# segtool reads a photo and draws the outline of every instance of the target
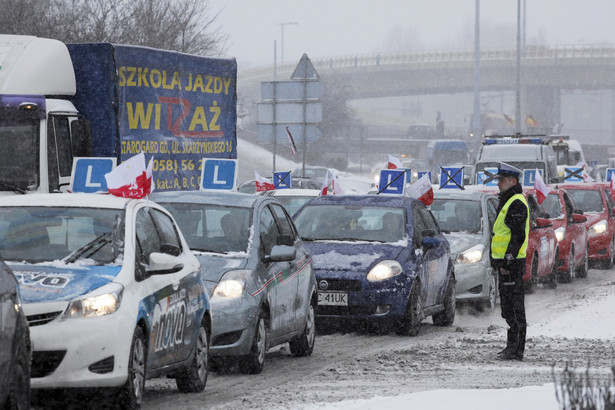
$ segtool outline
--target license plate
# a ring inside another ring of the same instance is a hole
[[[341,306],[348,306],[348,294],[341,292],[318,292],[318,305]]]

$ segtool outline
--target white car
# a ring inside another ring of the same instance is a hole
[[[32,338],[32,388],[72,388],[99,387],[118,388],[118,406],[134,408],[141,404],[146,379],[166,375],[174,378],[181,392],[202,391],[206,385],[211,323],[209,301],[200,272],[200,264],[187,245],[174,220],[166,210],[151,201],[118,198],[108,195],[84,194],[40,194],[0,198],[0,253],[17,277]]]

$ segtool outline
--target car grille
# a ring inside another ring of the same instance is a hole
[[[33,351],[32,355],[31,372],[31,377],[44,377],[52,373],[59,365],[63,359],[66,353],[65,349],[60,351]]]
[[[62,311],[55,312],[51,312],[42,314],[31,315],[27,316],[27,319],[29,326],[37,326],[46,324],[53,320],[62,314]]]
[[[374,315],[376,312],[377,305],[369,306],[335,306],[319,305],[316,310],[316,314],[325,316],[328,315],[338,315],[336,316],[351,315],[353,316],[358,315]]]
[[[361,291],[362,287],[361,282],[357,280],[335,279],[322,279],[318,281],[318,286],[319,290],[334,291]],[[327,286],[325,288],[320,284],[324,281],[327,282]]]
[[[89,366],[88,368],[91,372],[101,374],[109,373],[113,371],[114,365],[114,355],[94,363]]]

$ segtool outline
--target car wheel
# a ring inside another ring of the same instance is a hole
[[[611,269],[614,267],[615,263],[614,264],[615,256],[615,239],[611,238],[610,249],[610,253],[609,257],[604,263],[605,270],[606,269]]]
[[[440,312],[433,315],[432,318],[434,325],[439,326],[451,326],[453,323],[455,318],[456,306],[455,289],[454,278],[452,275],[449,279],[445,293],[443,302],[444,310]]]
[[[572,277],[574,258],[574,247],[571,247],[571,249],[569,255],[569,263],[568,261],[569,266],[567,270],[563,272],[560,272],[559,277],[559,282],[562,283],[568,283],[572,282],[573,275]]]
[[[17,351],[14,365],[10,377],[11,380],[7,400],[4,406],[5,410],[30,409],[30,361],[30,351],[27,333],[24,331],[23,340],[17,343]]]
[[[289,345],[292,355],[297,356],[308,356],[312,354],[315,342],[315,308],[314,303],[312,300],[309,306],[305,328],[302,334],[290,340]]]
[[[589,264],[588,256],[589,250],[587,247],[586,250],[583,260],[582,264],[576,269],[575,274],[576,278],[587,278],[588,274]]]
[[[258,318],[252,345],[250,353],[247,356],[243,357],[240,363],[240,371],[249,374],[257,374],[263,371],[265,361],[267,346],[267,327],[264,312],[261,311]]]
[[[489,282],[489,296],[488,300],[484,303],[484,307],[489,310],[494,310],[497,304],[498,292],[497,275],[493,269],[491,269],[491,276]]]
[[[546,281],[545,283],[544,281],[544,286],[551,289],[555,289],[557,286],[559,272],[558,274],[559,249],[557,249],[555,258],[554,259],[554,264],[553,262],[551,273]]]
[[[528,294],[533,294],[535,290],[537,279],[538,261],[537,254],[533,255],[531,267],[530,280],[524,284],[525,288],[525,293]]]
[[[203,321],[198,331],[195,347],[195,353],[190,363],[189,367],[179,373],[176,378],[176,383],[179,391],[183,393],[196,392],[201,392],[205,388],[208,376],[209,335],[209,329],[207,323]]]
[[[411,289],[405,314],[398,324],[396,331],[397,334],[413,336],[418,335],[423,317],[423,312],[422,303],[420,295],[420,283],[415,279]]]
[[[120,389],[117,397],[118,403],[118,407],[128,409],[134,409],[140,407],[143,399],[145,382],[146,360],[146,347],[144,334],[142,328],[137,326],[134,332],[130,350],[128,366],[128,375],[126,383]]]

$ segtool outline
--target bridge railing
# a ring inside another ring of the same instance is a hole
[[[364,68],[385,65],[401,65],[446,62],[474,62],[474,50],[428,50],[426,51],[374,54],[349,55],[319,58],[311,60],[317,70],[333,70],[339,68],[345,68],[360,67]],[[586,58],[615,58],[615,45],[566,45],[560,46],[528,45],[522,50],[521,57],[525,59],[563,59]],[[515,60],[517,53],[516,49],[503,49],[481,49],[480,61]],[[271,74],[272,66],[265,66],[246,70],[241,72],[242,77],[257,77]],[[296,62],[287,62],[277,66],[277,71],[281,73],[291,72],[296,66]]]

